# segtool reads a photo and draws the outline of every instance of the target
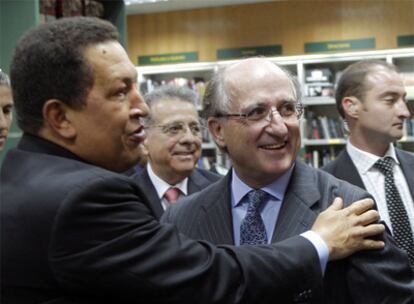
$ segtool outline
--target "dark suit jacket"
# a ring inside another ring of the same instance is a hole
[[[321,169],[329,173],[342,180],[344,180],[361,188],[366,189],[360,176],[355,166],[346,149],[343,149],[335,160],[329,163]],[[403,173],[405,177],[412,197],[414,198],[414,154],[398,149],[396,149],[396,153],[397,157],[400,162]]]
[[[321,274],[315,249],[308,241],[301,237],[295,237],[273,246],[236,248],[228,246],[214,246],[206,242],[191,241],[170,225],[160,225],[142,189],[129,177],[111,172],[84,162],[68,151],[48,141],[25,134],[17,147],[8,152],[1,168],[0,195],[1,303],[68,303],[69,299],[75,302],[96,303],[271,303],[281,295],[300,289],[311,288],[316,284],[321,284]]]
[[[145,193],[151,204],[157,218],[160,218],[164,212],[162,205],[157,192],[149,176],[146,166],[143,170],[137,173],[132,176],[136,181],[141,188],[145,189]],[[222,176],[208,171],[203,169],[195,168],[189,178],[187,186],[188,188],[188,195],[192,194],[201,190],[205,188],[212,183],[222,178]]]
[[[388,233],[383,236],[386,243],[385,249],[381,250],[362,252],[344,260],[328,263],[324,279],[323,287],[305,291],[299,294],[290,294],[286,298],[280,299],[280,303],[357,303],[413,303],[413,275],[408,265],[407,259],[395,246]],[[337,195],[342,197],[346,205],[369,195],[365,192],[347,183],[339,180],[324,172],[311,168],[301,161],[297,161],[280,212],[273,236],[272,242],[277,242],[309,230],[320,212],[328,207]],[[218,244],[233,244],[230,183],[231,179],[231,172],[224,179],[193,195],[185,198],[167,210],[162,218],[163,222],[174,223],[181,232],[193,238],[202,239]]]

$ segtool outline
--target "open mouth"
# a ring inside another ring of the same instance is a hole
[[[175,152],[174,155],[183,156],[187,156],[191,155],[191,157],[194,153],[194,151],[188,151],[186,152]]]
[[[281,149],[285,147],[287,143],[285,142],[277,144],[261,145],[260,147],[261,149],[270,150],[277,150]]]
[[[130,134],[130,137],[132,140],[140,143],[144,141],[146,137],[146,135],[145,131],[143,127],[140,127],[135,131]]]

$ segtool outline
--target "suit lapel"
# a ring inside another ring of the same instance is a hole
[[[302,162],[297,160],[293,173],[286,192],[278,218],[274,233],[272,238],[272,242],[280,241],[308,230],[312,227],[317,215],[311,208],[319,201],[321,196],[318,190],[318,186],[315,182],[315,177],[312,173],[312,169]]]
[[[209,193],[202,202],[202,203],[198,228],[201,236],[205,236],[210,241],[217,244],[234,244],[232,222],[230,194],[229,190],[230,188],[231,170],[229,174],[211,187],[209,189]]]
[[[150,207],[151,207],[157,219],[161,217],[164,212],[164,210],[162,206],[156,190],[149,177],[147,169],[146,168],[141,171],[142,172],[137,173],[134,177],[137,182],[141,187],[144,191],[144,192],[150,203]]]
[[[335,174],[337,178],[344,180],[363,189],[366,189],[363,183],[362,179],[357,170],[355,166],[346,149],[345,149],[341,151],[342,152],[338,155],[337,160],[338,166],[336,171]]]
[[[209,183],[208,179],[207,179],[201,174],[200,173],[197,168],[193,170],[193,171],[189,178],[188,183],[188,194],[192,194],[201,190],[206,187]]]
[[[414,156],[403,151],[396,149],[397,155],[398,158],[401,164],[401,167],[407,183],[411,194],[411,196],[414,200]]]

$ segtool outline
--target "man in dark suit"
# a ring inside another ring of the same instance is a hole
[[[240,245],[256,243],[265,244],[280,241],[304,232],[311,227],[317,215],[336,197],[341,197],[346,204],[367,196],[367,193],[322,171],[311,168],[296,158],[300,145],[299,117],[302,113],[299,90],[290,75],[280,67],[263,58],[251,58],[232,65],[217,73],[209,83],[204,102],[210,132],[221,149],[227,152],[234,166],[225,178],[202,191],[183,200],[166,211],[161,221],[175,224],[181,232],[193,238],[202,239],[219,244],[231,244]],[[413,303],[414,280],[407,259],[395,246],[390,234],[386,233],[384,239],[386,244],[383,250],[356,254],[344,260],[328,263],[322,285],[296,293],[287,293],[277,301],[285,303]]]
[[[349,131],[349,135],[346,147],[333,162],[327,165],[322,169],[337,177],[365,189],[375,198],[381,217],[391,229],[397,242],[409,255],[411,267],[414,268],[414,202],[414,154],[395,148],[392,144],[403,136],[403,126],[406,120],[411,116],[405,100],[406,92],[402,78],[394,65],[378,60],[367,60],[352,64],[343,73],[338,83],[336,91],[336,102],[338,111],[344,120]],[[386,193],[386,179],[380,169],[376,166],[377,162],[386,159],[392,160],[393,166],[393,178],[402,203],[401,208],[402,215],[398,214],[393,222],[394,214],[395,202],[391,202]]]
[[[194,167],[201,155],[202,143],[202,127],[196,107],[198,96],[188,88],[172,86],[162,86],[145,95],[144,99],[150,110],[149,115],[145,117],[144,122],[146,128],[147,138],[145,142],[145,149],[147,150],[148,162],[146,167],[134,176],[138,184],[146,190],[146,194],[155,211],[157,218],[160,218],[166,208],[180,197],[200,191],[213,182],[217,181],[221,176],[203,169]],[[172,191],[178,196],[172,199],[168,194]]]

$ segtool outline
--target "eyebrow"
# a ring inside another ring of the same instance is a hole
[[[387,91],[379,95],[380,99],[381,98],[388,96],[392,96],[395,97],[402,96],[404,98],[406,97],[407,93],[405,90],[403,94],[398,93],[400,92],[394,91]]]
[[[254,103],[242,109],[250,109],[259,106],[267,106],[271,103],[270,102],[266,102],[260,101],[261,102]],[[291,98],[287,98],[282,100],[277,104],[280,105],[288,103],[297,103],[297,101],[295,99]]]

